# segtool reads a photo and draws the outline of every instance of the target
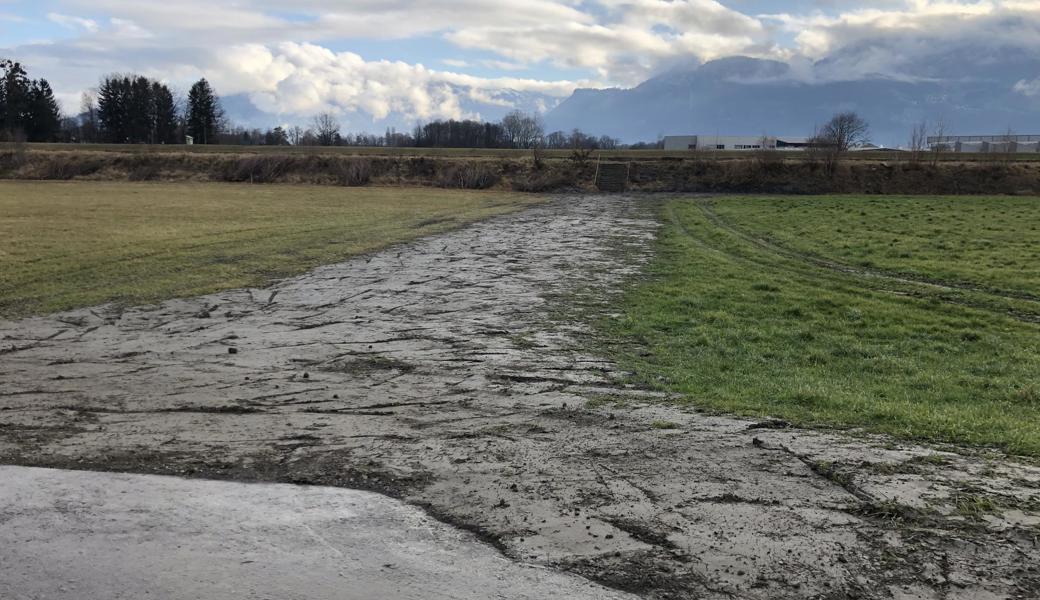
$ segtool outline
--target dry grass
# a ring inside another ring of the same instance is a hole
[[[197,295],[235,287],[255,286],[354,255],[540,202],[540,197],[506,193],[413,189],[187,183],[0,182],[0,316],[17,317],[109,302],[142,303],[173,297]]]
[[[242,154],[355,155],[359,156],[464,158],[469,157],[498,158],[532,158],[532,151],[520,149],[439,148],[338,147],[249,146],[227,145],[131,145],[109,144],[27,144],[30,150],[110,152],[218,154]],[[754,157],[752,153],[736,151],[706,152],[623,149],[592,151],[590,157],[593,161],[600,157],[607,159],[649,160],[682,158],[689,159],[698,157],[704,160],[748,159]],[[1002,154],[951,153],[941,154],[938,159],[943,162],[992,162],[996,159],[1023,162],[1040,161],[1040,153]],[[910,152],[878,151],[850,153],[845,159],[852,161],[910,161]],[[574,150],[541,150],[542,157],[548,159],[570,159]],[[788,160],[798,160],[806,157],[802,152],[774,152],[778,157]],[[7,149],[10,144],[0,143],[0,151]]]
[[[0,179],[102,181],[200,181],[266,184],[311,184],[353,186],[379,185],[510,190],[536,192],[593,188],[598,158],[594,156],[549,154],[539,156],[511,151],[326,148],[268,148],[224,147],[195,150],[185,146],[162,148],[147,146],[36,146],[28,150],[0,150]],[[1040,194],[1040,162],[998,164],[946,161],[936,166],[863,159],[861,153],[832,170],[812,161],[748,154],[726,159],[689,153],[669,158],[657,152],[620,158],[604,153],[603,159],[627,161],[630,188],[645,191],[812,194],[833,193],[906,194]]]

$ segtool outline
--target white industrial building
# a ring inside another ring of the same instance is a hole
[[[737,151],[772,150],[801,150],[808,146],[808,139],[799,137],[745,136],[694,135],[666,136],[664,140],[664,149],[674,151]]]
[[[1040,135],[991,135],[987,136],[935,136],[926,138],[930,150],[941,150],[951,152],[974,153],[1035,153],[1040,152]]]

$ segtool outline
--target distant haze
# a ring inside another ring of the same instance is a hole
[[[814,64],[808,78],[796,73],[785,63],[738,57],[716,60],[688,70],[674,70],[627,90],[580,90],[547,115],[547,128],[575,127],[628,140],[653,139],[660,135],[689,134],[783,135],[808,136],[835,112],[852,109],[871,124],[871,141],[891,148],[907,144],[913,125],[928,120],[930,131],[941,118],[948,134],[1040,133],[1040,94],[1023,93],[1016,86],[1031,74],[1040,73],[1040,56],[1023,54],[1014,49],[966,49],[959,55],[949,55],[921,65],[921,76],[909,81],[874,75],[846,81],[812,77],[834,67],[834,60]]]

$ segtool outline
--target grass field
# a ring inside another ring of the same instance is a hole
[[[779,417],[800,424],[860,427],[909,439],[992,446],[1017,454],[1040,456],[1040,272],[1038,266],[1040,198],[902,198],[889,197],[741,198],[674,200],[663,209],[665,225],[659,240],[659,252],[647,278],[626,296],[623,316],[605,323],[621,361],[651,385],[683,395],[691,404],[721,411]]]
[[[171,184],[0,182],[0,316],[15,317],[110,302],[143,303],[170,297],[195,295],[231,288],[257,285],[357,254],[539,202],[539,197],[499,193],[424,189],[350,188],[307,186],[257,186],[226,184]]]

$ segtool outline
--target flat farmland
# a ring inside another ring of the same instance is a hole
[[[902,218],[870,197],[772,198],[568,194],[544,202],[454,191],[410,198],[410,191],[266,186],[146,186],[107,188],[75,185],[14,188],[39,192],[17,203],[20,222],[6,222],[5,264],[45,274],[69,302],[87,302],[101,284],[123,289],[121,296],[177,294],[184,297],[147,305],[110,304],[0,322],[0,462],[5,465],[355,488],[388,494],[477,533],[516,561],[560,569],[649,598],[883,598],[930,573],[922,599],[937,585],[960,590],[959,597],[1016,597],[1040,587],[1040,471],[1036,424],[1037,308],[1026,294],[982,284],[970,263],[1001,251],[971,246],[955,279],[922,265],[888,263],[860,249],[845,257],[823,247],[847,217],[867,231]],[[1028,236],[1028,204],[1016,218],[995,220],[1007,198],[978,199],[986,209],[963,225],[952,225],[957,201],[903,200],[908,220],[949,222],[946,238],[973,237],[980,222]],[[335,262],[267,286],[190,297],[190,285],[219,287],[326,260]],[[343,254],[462,220],[524,206],[529,208],[339,261]],[[310,535],[324,526],[312,520],[300,543],[340,564],[343,558]],[[15,533],[8,556],[38,556],[29,533]],[[48,209],[63,226],[51,232],[24,213]],[[894,434],[873,437],[835,430],[852,426]],[[37,281],[21,274],[24,285],[4,288],[23,294]],[[36,563],[23,560],[25,579],[36,581]],[[290,506],[296,515],[314,511],[304,500]]]
[[[110,302],[136,304],[239,287],[257,286],[325,264],[541,202],[538,196],[430,189],[348,188],[313,186],[257,186],[203,183],[0,182],[0,317],[18,317]]]
[[[626,297],[623,315],[607,322],[624,364],[655,388],[677,393],[693,405],[726,412],[776,416],[798,424],[862,428],[907,439],[988,446],[1019,454],[1040,455],[1040,234],[1040,199],[1000,197],[836,197],[739,197],[674,200],[662,209],[664,227],[650,272]]]

